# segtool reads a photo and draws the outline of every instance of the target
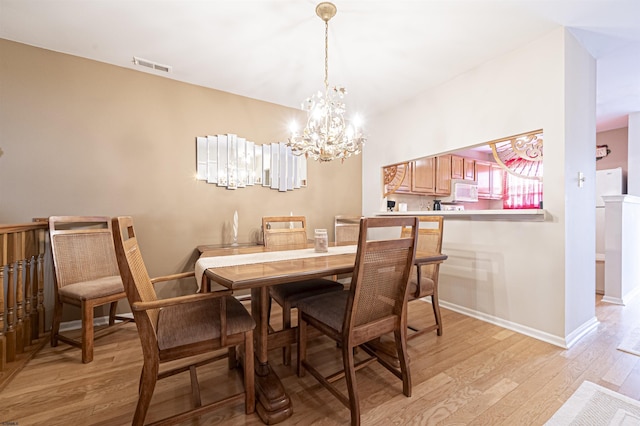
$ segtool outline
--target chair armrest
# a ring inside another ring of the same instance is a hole
[[[153,278],[151,279],[151,283],[154,284],[159,282],[163,282],[168,281],[181,279],[189,277],[195,277],[195,273],[196,272],[192,271],[191,272],[187,272],[175,274]]]
[[[443,263],[444,261],[448,259],[448,255],[440,253],[436,254],[433,254],[428,258],[424,260],[420,260],[420,259],[416,257],[414,264],[418,266]]]
[[[199,293],[175,297],[146,302],[134,302],[131,307],[133,311],[142,311],[150,309],[156,309],[171,306],[189,303],[192,303],[203,300],[217,298],[232,294],[231,290],[225,290],[223,291],[218,291],[210,293]]]

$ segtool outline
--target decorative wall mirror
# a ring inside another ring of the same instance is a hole
[[[307,162],[305,157],[293,155],[291,148],[284,143],[274,143],[259,145],[233,134],[223,134],[196,138],[196,178],[229,189],[243,188],[249,186],[259,185],[284,192],[307,186]]]

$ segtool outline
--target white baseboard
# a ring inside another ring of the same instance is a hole
[[[624,305],[623,300],[621,298],[606,296],[607,295],[603,296],[602,301],[604,302],[613,304]]]
[[[627,305],[633,298],[637,297],[640,293],[640,287],[636,287],[630,292],[625,295],[621,298],[608,296],[607,295],[603,296],[602,301],[604,302],[621,305]]]
[[[569,348],[585,335],[597,327],[598,323],[597,318],[592,318],[575,331],[565,338],[557,336],[529,327],[477,311],[441,300],[439,304],[442,307],[464,315],[508,329],[560,347],[564,349]],[[420,299],[430,304],[430,297]]]
[[[580,327],[573,332],[568,335],[565,339],[567,343],[566,342],[566,347],[569,348],[571,347],[583,337],[587,334],[593,330],[598,326],[599,322],[595,316],[586,322]]]

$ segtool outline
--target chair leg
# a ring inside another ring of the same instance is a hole
[[[282,316],[283,325],[282,330],[286,330],[291,328],[291,310],[292,308],[285,303],[285,306],[282,307],[283,311]],[[288,344],[283,347],[283,365],[290,365],[291,361],[291,346]]]
[[[228,349],[228,368],[231,370],[237,367],[238,363],[236,348],[235,346],[230,346]]]
[[[438,295],[437,294],[437,289],[434,289],[434,292],[431,297],[432,299],[432,306],[434,314],[437,327],[437,336],[441,336],[443,331],[442,328],[442,324],[441,315],[439,307]]]
[[[57,296],[54,306],[54,309],[52,321],[51,336],[51,346],[55,348],[58,344],[58,337],[63,308],[63,303],[57,300]]]
[[[115,323],[115,319],[117,311],[117,308],[118,302],[116,301],[112,302],[111,302],[110,306],[109,321],[109,326],[113,326]]]
[[[342,348],[344,369],[346,382],[346,385],[348,392],[352,426],[360,425],[360,417],[359,402],[356,379],[356,373],[354,363],[353,348],[343,342]]]
[[[92,362],[93,358],[94,334],[93,322],[94,308],[92,304],[85,301],[83,301],[81,306],[82,312],[82,362],[87,363]]]
[[[411,387],[412,389],[411,380],[409,366],[407,349],[406,342],[406,328],[403,330],[395,330],[394,335],[395,343],[399,361],[403,385],[403,394],[408,397],[412,396],[411,395]]]
[[[196,366],[192,364],[189,368],[191,383],[192,391],[192,395],[193,405],[196,407],[202,407],[199,383],[197,376]]]
[[[140,379],[139,396],[134,417],[132,422],[132,426],[140,426],[144,425],[144,421],[151,401],[157,380],[158,370],[158,363],[151,361],[144,364]]]
[[[246,414],[252,414],[255,410],[255,383],[254,360],[253,337],[253,332],[251,331],[245,333],[244,352],[244,362],[243,366],[244,372],[245,400],[245,410]]]
[[[306,336],[307,330],[307,323],[299,315],[298,322],[298,328],[297,351],[297,373],[298,377],[303,377],[305,374],[305,369],[303,365],[303,361],[306,361],[306,352],[307,340]]]

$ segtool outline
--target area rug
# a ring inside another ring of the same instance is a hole
[[[618,350],[630,353],[635,355],[640,356],[640,329],[636,328],[629,333],[623,340],[617,348]]]
[[[570,425],[583,426],[591,426],[610,425],[623,426],[640,425],[640,402],[636,400],[590,382],[585,381],[545,425],[550,426]]]

